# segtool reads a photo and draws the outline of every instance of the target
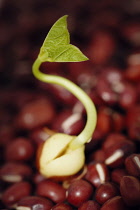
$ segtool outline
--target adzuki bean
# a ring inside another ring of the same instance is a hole
[[[25,210],[23,209],[27,210],[25,209],[32,210],[36,209],[41,210],[50,210],[52,208],[53,204],[53,202],[48,199],[38,196],[28,196],[24,197],[19,201],[17,205],[16,210]]]
[[[131,176],[123,176],[120,183],[120,191],[123,199],[128,206],[136,206],[140,205],[140,180],[135,177]]]
[[[40,1],[28,0],[28,4],[23,1],[12,1],[2,0],[0,4],[1,15],[0,24],[0,44],[1,48],[0,55],[0,210],[7,210],[121,210],[140,210],[140,96],[140,40],[139,1],[111,1],[107,0],[101,1],[65,1],[65,6],[63,1]],[[65,10],[73,16],[68,18],[73,43],[78,43],[79,47],[89,59],[89,61],[64,63],[60,62],[45,62],[39,67],[41,72],[51,75],[63,76],[76,84],[84,90],[95,104],[97,111],[97,125],[89,143],[85,143],[85,166],[76,174],[69,177],[62,177],[61,182],[58,177],[52,178],[45,177],[40,173],[38,165],[38,155],[41,147],[48,138],[57,132],[73,135],[77,135],[83,130],[87,120],[86,111],[83,104],[69,91],[59,85],[42,82],[33,77],[31,69],[39,51],[40,45],[47,31]]]
[[[107,182],[99,186],[96,190],[95,195],[95,199],[96,199],[98,203],[103,204],[108,200],[118,195],[119,195],[119,191],[117,187],[118,186],[114,186],[116,185],[110,182]]]
[[[14,183],[19,182],[27,179],[28,181],[32,175],[33,171],[29,165],[23,163],[11,162],[7,162],[1,167],[0,172],[0,180],[5,181],[3,182]]]
[[[100,206],[96,201],[90,200],[85,202],[77,209],[80,210],[88,210],[86,209],[91,210],[100,210]]]
[[[101,210],[128,210],[128,206],[126,206],[121,196],[116,196],[112,198],[105,202],[101,208]]]
[[[67,199],[70,204],[76,207],[78,207],[84,202],[90,199],[92,195],[93,191],[93,188],[91,184],[84,180],[75,180],[77,181],[73,181],[70,185],[67,191]]]
[[[89,181],[91,183],[96,187],[98,187],[102,184],[110,180],[109,170],[108,170],[107,166],[103,163],[98,162],[96,163],[92,163],[87,166],[87,173],[85,175],[85,179]]]
[[[19,127],[23,129],[31,130],[38,127],[51,122],[55,114],[54,108],[52,104],[49,100],[45,99],[41,99],[43,100],[39,100],[33,101],[24,106],[21,110],[15,121],[15,125],[16,123],[18,128]]]
[[[33,158],[34,154],[34,147],[30,140],[22,137],[20,137],[16,139],[11,142],[11,144],[7,145],[6,149],[5,150],[5,159],[9,161],[28,161]]]
[[[24,197],[29,196],[31,192],[31,186],[29,182],[18,182],[20,183],[16,183],[8,187],[3,193],[2,197],[2,201],[6,206],[11,207],[15,206],[20,199]]]
[[[53,206],[52,210],[72,210],[73,209],[72,206],[69,205],[65,203],[60,203],[56,204],[55,206]]]
[[[62,202],[66,200],[66,190],[59,184],[53,181],[49,180],[45,180],[43,181],[38,183],[36,191],[37,195],[45,197],[51,199],[53,202],[58,203]]]
[[[125,166],[127,171],[130,175],[135,176],[139,178],[140,176],[140,154],[133,154],[129,156],[125,159]]]

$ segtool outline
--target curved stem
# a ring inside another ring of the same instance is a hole
[[[87,142],[89,142],[91,138],[96,125],[96,120],[97,118],[96,113],[96,109],[92,101],[88,95],[79,87],[74,83],[67,79],[59,76],[45,74],[41,72],[40,72],[39,68],[42,62],[41,60],[37,58],[33,65],[33,73],[36,78],[43,82],[51,83],[59,85],[65,88],[72,93],[81,101],[85,108],[87,113],[87,121],[85,126],[82,132],[76,137],[74,139],[71,143],[70,146],[72,149],[75,149],[84,144]]]

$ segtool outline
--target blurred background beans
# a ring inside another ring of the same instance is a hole
[[[0,4],[0,115],[0,208],[4,210],[15,210],[40,208],[44,210],[54,209],[93,210],[139,210],[140,206],[139,199],[140,189],[140,86],[140,3],[136,0],[112,1],[108,0],[102,1],[70,1],[56,0],[48,1],[42,0],[14,1],[2,0]],[[86,123],[86,113],[82,104],[68,91],[57,85],[47,84],[39,81],[32,75],[32,65],[49,30],[55,21],[63,15],[68,15],[68,26],[71,36],[71,43],[77,46],[90,59],[86,62],[74,63],[53,63],[45,62],[40,66],[40,70],[45,73],[62,76],[74,82],[84,90],[95,104],[98,116],[95,131],[90,142],[85,144],[85,152],[86,158],[84,168],[72,177],[64,177],[64,180],[50,179],[41,175],[38,170],[36,158],[39,149],[46,140],[56,132],[60,132],[72,135],[79,135]]]

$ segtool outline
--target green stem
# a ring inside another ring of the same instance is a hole
[[[72,93],[81,101],[85,108],[87,113],[87,121],[85,126],[82,132],[76,137],[74,139],[71,143],[70,146],[72,149],[75,149],[84,144],[88,142],[92,137],[96,124],[97,117],[96,114],[96,109],[92,101],[88,95],[79,87],[75,84],[69,80],[65,78],[58,76],[45,74],[41,72],[40,72],[39,68],[42,62],[39,58],[37,58],[33,65],[33,73],[36,78],[43,82],[51,83],[59,85],[65,88]]]

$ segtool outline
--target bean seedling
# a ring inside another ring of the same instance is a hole
[[[43,82],[55,84],[59,85],[65,88],[77,97],[82,103],[87,113],[87,121],[85,126],[82,132],[77,136],[73,136],[61,133],[57,133],[51,136],[44,144],[40,155],[39,162],[39,167],[40,171],[44,176],[51,177],[58,176],[68,176],[72,175],[76,173],[84,166],[85,158],[84,150],[85,148],[85,143],[89,142],[91,138],[95,128],[96,124],[96,109],[93,102],[85,92],[79,87],[75,84],[69,80],[60,76],[52,75],[45,74],[40,71],[39,66],[44,62],[79,62],[88,60],[88,58],[76,47],[70,43],[70,36],[67,27],[67,14],[56,21],[57,22],[53,25],[45,39],[38,56],[33,65],[33,73],[35,77],[39,80]]]

